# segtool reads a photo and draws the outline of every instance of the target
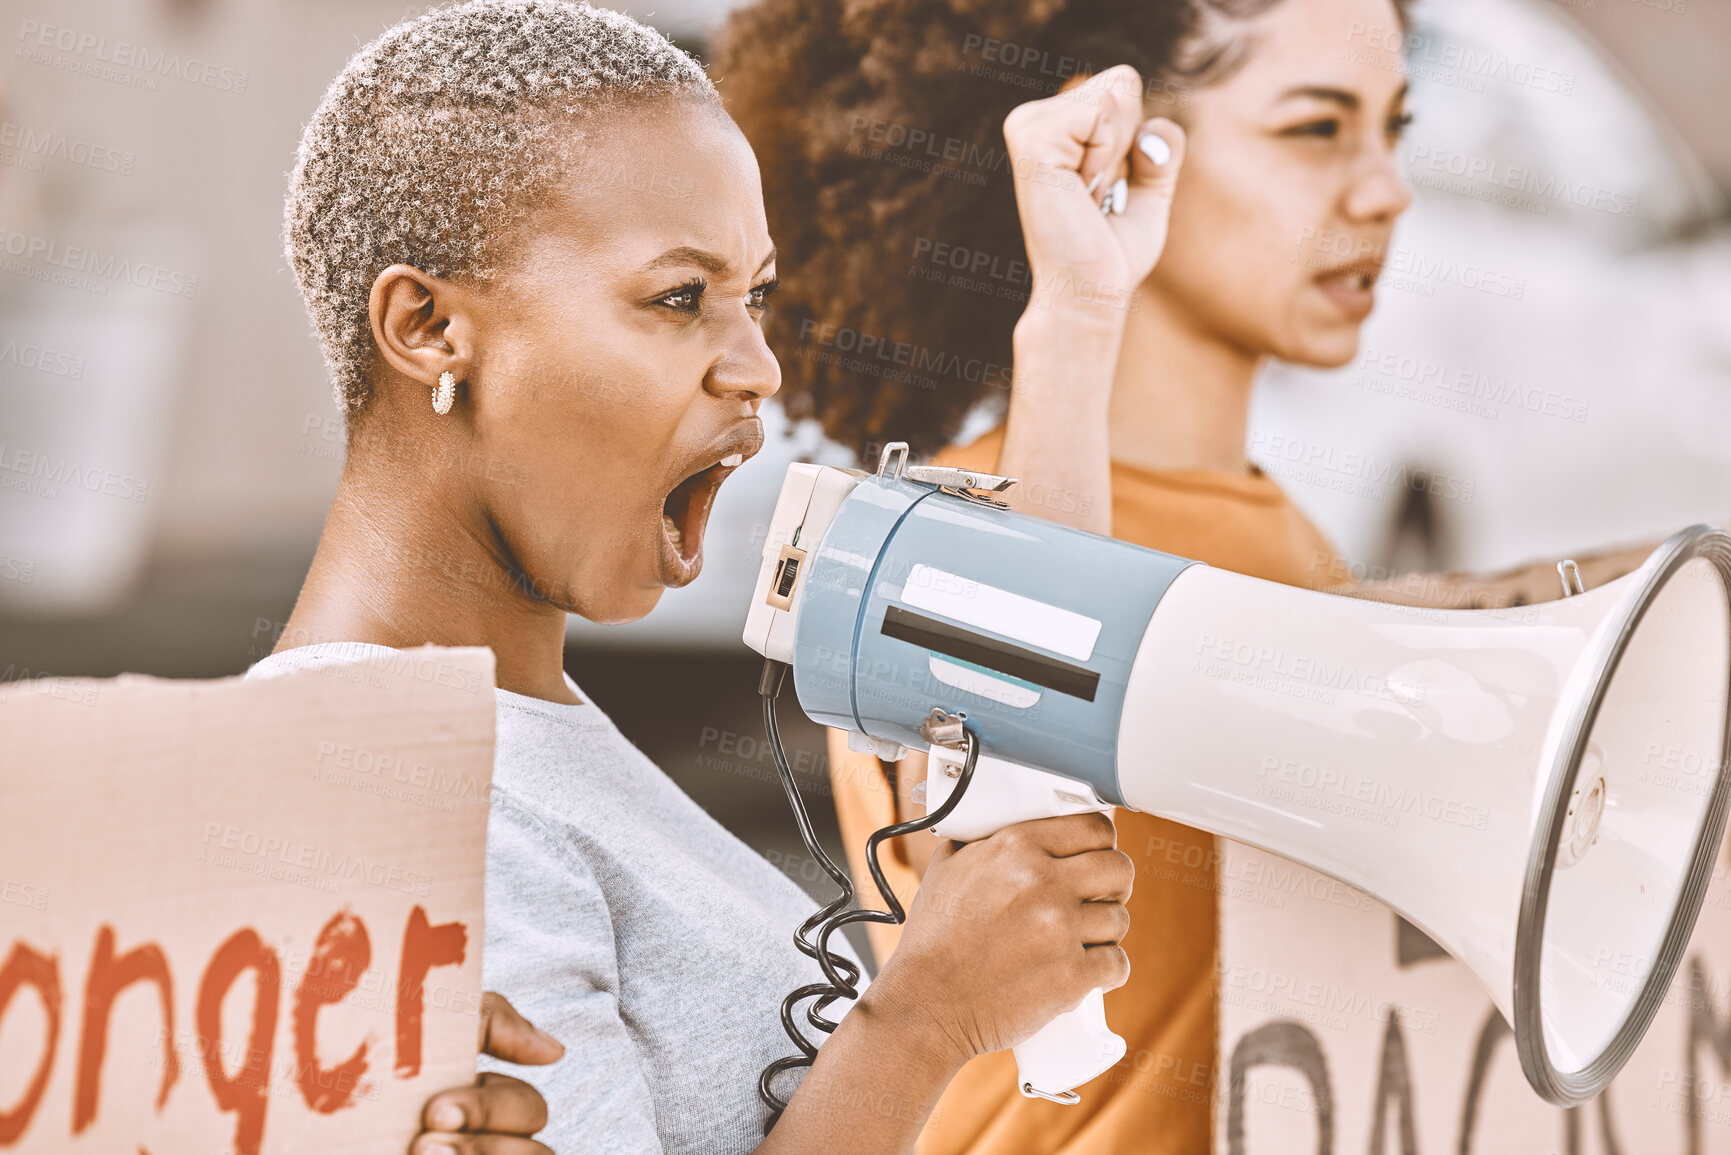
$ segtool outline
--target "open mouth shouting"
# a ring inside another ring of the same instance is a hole
[[[695,580],[702,568],[703,535],[717,492],[727,477],[763,446],[762,422],[754,417],[735,426],[687,461],[682,477],[669,492],[662,505],[661,516],[662,541],[661,566],[663,584],[673,589]]]
[[[1324,294],[1352,321],[1362,321],[1374,307],[1374,287],[1381,272],[1382,264],[1380,258],[1366,258],[1348,264],[1327,269],[1316,276],[1315,281]]]

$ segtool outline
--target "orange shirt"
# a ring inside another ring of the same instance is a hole
[[[1074,1155],[1135,1152],[1139,1155],[1194,1155],[1211,1150],[1213,1084],[1216,1080],[1218,908],[1213,836],[1148,814],[1116,812],[1119,847],[1137,860],[1138,877],[1129,905],[1133,927],[1123,944],[1133,965],[1129,984],[1106,995],[1107,1021],[1128,1042],[1129,1052],[1116,1068],[1080,1089],[1081,1104],[1062,1106],[1020,1096],[1012,1053],[1002,1051],[970,1061],[950,1085],[918,1143],[919,1155]],[[1333,548],[1272,480],[1258,470],[1240,475],[1209,471],[1154,472],[1114,462],[1112,466],[1112,523],[1114,537],[1252,576],[1315,589],[1335,579]],[[844,733],[830,731],[829,751],[837,813],[855,879],[867,880],[862,897],[876,902],[862,853],[869,833],[898,819],[887,780],[877,759],[848,750]],[[963,448],[947,450],[937,462],[995,472],[1004,436],[999,428]],[[892,841],[879,856],[888,880],[905,903],[918,887],[913,870]],[[881,960],[893,949],[900,927],[873,926],[873,946]]]

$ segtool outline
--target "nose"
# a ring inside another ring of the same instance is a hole
[[[711,394],[726,399],[757,401],[773,396],[781,385],[780,365],[770,349],[756,320],[747,315],[729,322],[724,347],[706,375],[704,387]]]
[[[1378,142],[1368,146],[1347,190],[1344,207],[1348,218],[1356,222],[1390,224],[1412,204],[1413,193],[1400,170],[1396,149]]]

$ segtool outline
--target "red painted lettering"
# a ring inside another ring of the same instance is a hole
[[[206,1076],[219,1109],[237,1114],[234,1144],[236,1155],[257,1155],[261,1145],[267,1104],[269,1068],[280,995],[280,965],[276,953],[264,944],[252,928],[242,928],[223,943],[214,954],[201,981],[196,1007],[196,1026],[204,1055]],[[257,970],[257,985],[251,1034],[243,1066],[232,1078],[225,1072],[222,1057],[222,999],[244,969]]]
[[[366,1068],[367,1043],[363,1042],[349,1058],[329,1070],[318,1067],[316,1040],[317,1017],[321,1007],[340,1002],[357,985],[370,960],[370,940],[364,924],[346,909],[326,923],[315,942],[309,965],[296,992],[293,1020],[299,1087],[308,1106],[315,1112],[329,1114],[352,1104],[358,1092],[363,1089],[359,1081]]]
[[[156,983],[163,1011],[164,1070],[155,1107],[160,1112],[179,1073],[178,1058],[172,1046],[173,1016],[172,982],[166,958],[154,942],[140,946],[117,959],[114,954],[115,934],[112,927],[105,924],[99,929],[86,985],[84,1020],[75,1084],[73,1134],[84,1131],[96,1118],[103,1061],[106,1053],[109,1017],[114,999],[124,988],[139,980]]]
[[[4,967],[0,969],[0,1022],[14,994],[25,985],[35,986],[46,1009],[47,1024],[45,1052],[35,1074],[18,1103],[10,1111],[0,1111],[0,1145],[10,1145],[22,1136],[43,1096],[51,1071],[59,1033],[61,997],[57,959],[40,953],[16,941]]]
[[[396,1010],[396,1074],[401,1077],[414,1077],[421,1070],[423,995],[426,974],[433,966],[460,965],[465,957],[467,934],[462,923],[453,922],[430,926],[423,907],[416,905],[411,912],[404,932]]]

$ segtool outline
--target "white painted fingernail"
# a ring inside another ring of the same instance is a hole
[[[1142,136],[1139,141],[1139,147],[1152,163],[1157,166],[1166,164],[1171,158],[1171,149],[1169,145],[1163,138],[1156,134],[1149,133]]]
[[[1111,205],[1111,212],[1115,214],[1122,214],[1127,206],[1128,190],[1127,178],[1121,178],[1113,184],[1109,196],[1109,201]]]

